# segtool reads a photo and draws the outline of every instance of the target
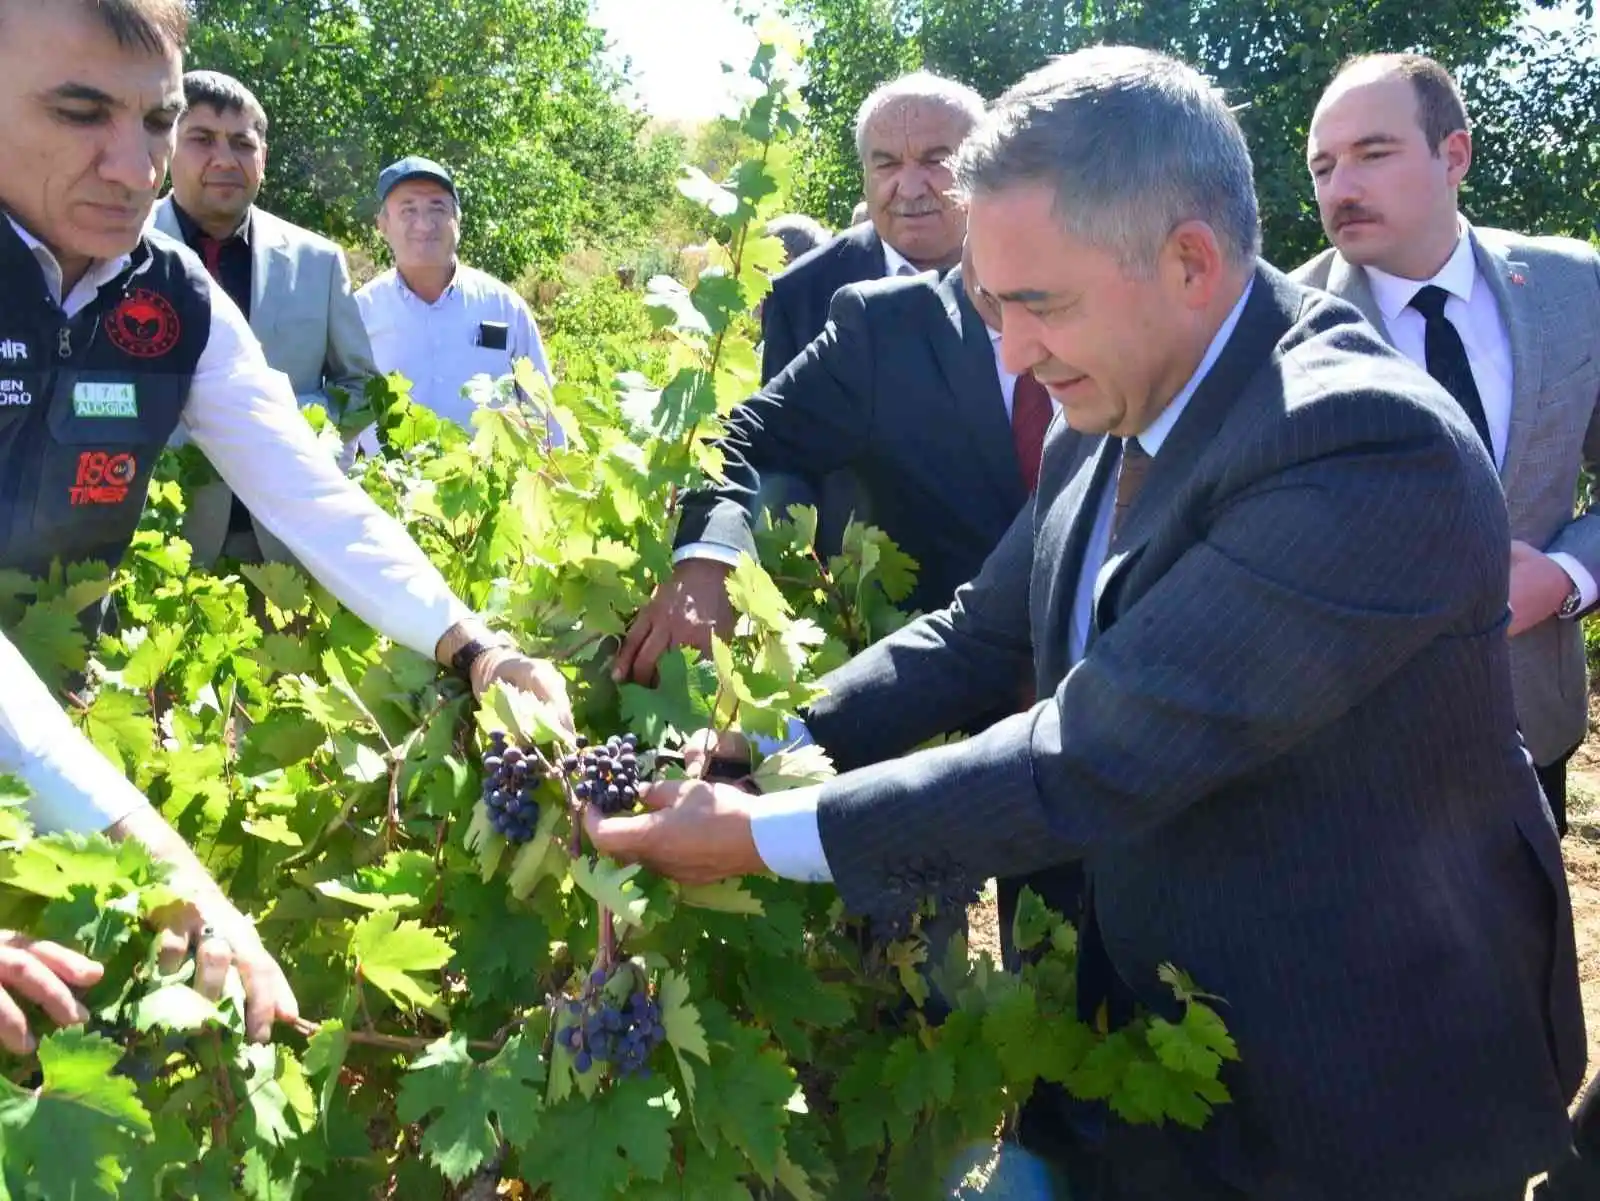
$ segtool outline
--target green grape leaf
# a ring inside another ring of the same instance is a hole
[[[792,612],[789,605],[767,572],[749,554],[743,554],[728,576],[726,583],[729,598],[736,612],[747,616],[759,626],[776,631],[784,630],[792,621]]]
[[[446,1012],[434,986],[416,979],[418,974],[437,971],[451,959],[451,946],[442,935],[413,921],[402,921],[394,910],[372,914],[362,919],[353,930],[350,949],[362,977],[403,1007],[419,1009],[441,1018]]]
[[[752,774],[763,794],[822,783],[836,775],[832,761],[824,749],[814,743],[793,749],[777,751],[765,756]]]
[[[115,1199],[135,1142],[153,1134],[150,1116],[138,1099],[133,1081],[110,1073],[122,1057],[122,1049],[108,1039],[73,1028],[46,1035],[37,1050],[43,1077],[39,1091],[29,1091],[0,1078],[0,1130],[7,1167],[35,1182],[44,1198]]]
[[[219,1020],[220,1016],[216,1005],[186,984],[170,983],[144,994],[134,1005],[132,1023],[138,1031],[147,1032],[155,1027],[181,1032],[190,1032],[204,1027],[207,1023]]]
[[[540,1047],[514,1034],[490,1062],[479,1066],[470,1055],[465,1037],[457,1032],[435,1042],[414,1062],[402,1081],[397,1101],[397,1114],[402,1122],[412,1123],[428,1119],[421,1146],[431,1162],[455,1184],[478,1170],[498,1150],[498,1137],[492,1119],[497,1118],[510,1144],[521,1149],[536,1135],[542,1103],[539,1087],[546,1076]]]
[[[655,688],[643,688],[637,684],[623,684],[618,690],[622,700],[622,720],[648,744],[659,747],[670,734],[690,734],[710,725],[710,708],[717,693],[717,667],[692,649],[675,648],[660,657],[655,668],[661,678]]]
[[[526,1147],[521,1161],[525,1178],[531,1185],[549,1184],[552,1201],[595,1201],[620,1195],[643,1181],[659,1181],[668,1169],[672,1151],[671,1113],[647,1082],[629,1078],[589,1100],[571,1098],[545,1110],[536,1133]]]
[[[691,1143],[684,1148],[681,1167],[671,1166],[662,1181],[630,1184],[627,1194],[629,1201],[750,1201],[752,1194],[744,1179],[747,1167],[740,1156],[725,1149],[715,1153],[708,1152],[701,1146]]]
[[[743,915],[759,917],[765,915],[762,903],[745,889],[741,881],[730,878],[710,884],[681,886],[678,895],[680,903],[687,906]]]
[[[105,687],[95,698],[83,720],[84,732],[102,753],[115,764],[136,765],[150,758],[153,741],[148,701],[142,696]]]
[[[695,1090],[695,1075],[685,1056],[692,1055],[704,1062],[710,1062],[711,1054],[698,1010],[689,1002],[690,990],[687,980],[678,972],[667,972],[661,978],[656,999],[661,1011],[661,1020],[666,1033],[666,1040],[673,1050],[683,1078],[688,1102],[693,1107]]]
[[[781,1054],[768,1043],[765,1033],[732,1023],[711,1046],[710,1064],[698,1072],[695,1109],[696,1124],[706,1147],[714,1152],[723,1140],[745,1154],[764,1181],[774,1180],[788,1117],[787,1107],[795,1089],[795,1075]]]
[[[633,880],[643,868],[639,864],[621,865],[603,857],[593,860],[581,856],[571,861],[570,871],[573,882],[598,903],[612,911],[619,924],[636,926],[641,924],[649,903],[647,897]]]

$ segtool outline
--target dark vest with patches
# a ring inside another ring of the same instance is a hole
[[[133,251],[131,265],[99,290],[95,300],[70,319],[50,296],[39,261],[0,214],[0,567],[42,576],[56,559],[64,564],[93,561],[116,567],[135,532],[157,458],[177,425],[211,328],[210,282],[195,260],[162,234],[146,235]]]

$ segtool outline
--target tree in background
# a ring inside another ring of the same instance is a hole
[[[603,237],[613,245],[644,234],[656,209],[671,199],[682,148],[676,139],[655,142],[642,136],[644,121],[619,98],[620,77],[602,62],[603,36],[589,21],[589,0],[196,0],[189,65],[225,71],[244,80],[260,97],[272,121],[266,207],[345,242],[374,246],[375,179],[382,166],[406,154],[421,153],[447,164],[457,176],[466,210],[462,256],[503,278],[515,279],[529,266],[551,264],[578,241]]]
[[[1522,22],[1523,0],[1227,0],[785,0],[790,15],[814,33],[804,98],[810,109],[809,135],[800,152],[798,195],[804,208],[842,225],[862,192],[853,136],[854,111],[874,85],[918,65],[960,80],[991,98],[1054,55],[1102,41],[1130,42],[1167,51],[1201,67],[1237,105],[1255,158],[1267,257],[1287,268],[1324,245],[1303,157],[1306,132],[1317,97],[1344,58],[1360,52],[1419,49],[1437,57],[1461,76],[1478,128],[1478,156],[1462,203],[1473,220],[1536,232],[1591,235],[1600,200],[1600,46],[1591,24],[1592,0],[1568,7],[1586,23],[1556,36],[1540,36]]]

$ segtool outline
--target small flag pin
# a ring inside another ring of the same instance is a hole
[[[1510,279],[1513,284],[1520,286],[1525,284],[1525,278],[1522,274],[1515,272],[1510,274]]]

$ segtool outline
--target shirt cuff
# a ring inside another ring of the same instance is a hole
[[[796,749],[814,744],[814,739],[805,723],[797,717],[790,717],[785,734],[780,738],[754,733],[747,735],[747,739],[757,752],[764,757],[779,751]]]
[[[673,561],[674,565],[693,559],[710,560],[732,567],[737,567],[743,552],[736,548],[713,542],[697,541],[685,545],[674,552]]]
[[[751,817],[751,832],[758,853],[768,870],[781,877],[811,883],[831,882],[833,878],[822,843],[817,813],[821,789],[811,785],[761,798]]]
[[[1549,558],[1561,567],[1580,591],[1579,613],[1587,611],[1600,597],[1600,590],[1592,574],[1582,563],[1569,553],[1563,552],[1553,552],[1548,554]]]

